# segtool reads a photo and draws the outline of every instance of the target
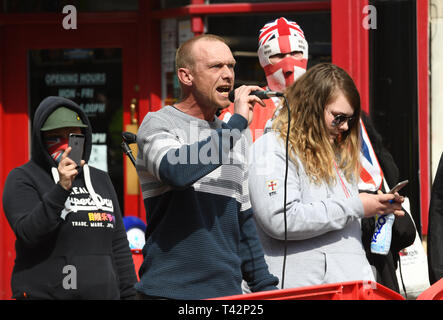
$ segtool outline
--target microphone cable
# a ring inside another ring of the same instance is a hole
[[[285,167],[284,190],[284,251],[282,271],[281,282],[281,289],[284,289],[285,273],[286,268],[287,248],[287,214],[286,210],[287,196],[287,180],[288,176],[289,148],[289,140],[290,130],[291,118],[289,105],[285,96],[282,95],[285,107],[286,107],[288,115],[288,119],[287,132],[286,142]]]
[[[286,143],[285,150],[286,148],[285,160],[285,167],[284,190],[284,250],[282,271],[281,282],[281,289],[285,288],[284,287],[285,275],[286,266],[287,250],[287,215],[286,211],[287,193],[288,164],[289,162],[289,141],[291,118],[289,105],[286,98],[284,94],[280,92],[271,91],[267,90],[258,90],[250,92],[250,95],[255,95],[262,99],[268,99],[271,97],[282,97],[284,107],[286,107],[288,115],[288,123],[287,132]],[[229,100],[234,103],[235,95],[234,89],[229,94]]]

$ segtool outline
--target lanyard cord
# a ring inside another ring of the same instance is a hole
[[[338,176],[340,180],[341,185],[346,197],[346,198],[350,198],[351,197],[350,193],[343,180],[338,169],[335,160],[334,162],[334,166]]]

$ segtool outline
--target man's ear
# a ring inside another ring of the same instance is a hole
[[[180,82],[187,86],[191,86],[193,81],[193,77],[191,73],[190,69],[186,68],[179,68],[177,71],[177,75]]]

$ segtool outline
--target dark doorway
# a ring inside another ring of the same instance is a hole
[[[374,0],[370,2],[377,8],[377,28],[370,31],[370,85],[370,114],[376,128],[383,137],[385,147],[390,151],[400,171],[399,180],[409,179],[409,185],[402,190],[401,194],[409,197],[411,213],[421,236],[420,191],[419,169],[418,120],[417,63],[416,0]]]

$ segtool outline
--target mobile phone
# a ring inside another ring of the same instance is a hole
[[[68,156],[71,159],[79,166],[83,157],[84,144],[84,140],[85,138],[83,134],[76,134],[72,133],[70,134],[69,135],[68,145],[72,148]]]
[[[390,193],[394,194],[394,193],[399,191],[401,189],[408,184],[409,181],[408,180],[404,180],[404,181],[399,182],[397,185],[392,188],[389,192]]]

